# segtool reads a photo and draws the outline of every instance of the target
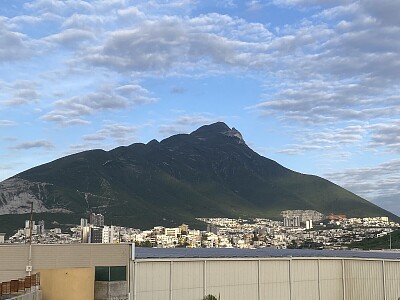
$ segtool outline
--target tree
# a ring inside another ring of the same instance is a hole
[[[213,295],[210,294],[206,296],[202,299],[205,300],[220,300],[220,297],[218,297],[218,299]]]

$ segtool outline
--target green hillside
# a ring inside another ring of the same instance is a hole
[[[355,248],[365,250],[380,250],[389,249],[391,244],[391,249],[400,249],[400,230],[396,230],[391,233],[391,236],[389,235],[377,238],[368,238],[361,241],[354,242],[349,245],[349,248]]]

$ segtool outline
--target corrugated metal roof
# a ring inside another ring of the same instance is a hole
[[[271,248],[255,249],[218,248],[148,248],[136,247],[135,252],[136,258],[141,259],[194,258],[272,258],[305,257],[323,257],[330,258],[334,257],[343,258],[395,259],[400,259],[400,252],[396,251],[373,251],[339,250],[317,250],[295,249],[275,249]]]

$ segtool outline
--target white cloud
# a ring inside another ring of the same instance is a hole
[[[385,123],[375,124],[370,126],[371,132],[371,140],[369,146],[372,148],[377,148],[382,147],[387,149],[392,152],[396,153],[400,153],[400,119],[396,119],[398,120],[393,120],[389,123]]]
[[[302,129],[295,133],[295,138],[299,143],[297,144],[287,145],[282,149],[277,151],[277,153],[293,155],[303,154],[307,151],[321,151],[324,153],[330,153],[334,152],[343,154],[342,149],[349,146],[358,146],[362,144],[368,132],[368,125],[353,125],[341,128],[329,127],[316,131],[312,129]],[[349,158],[351,155],[347,154],[345,158]],[[343,155],[339,158],[342,159]]]
[[[90,150],[97,149],[104,149],[106,148],[104,144],[98,143],[92,141],[88,141],[80,144],[71,144],[69,147],[68,151],[65,152],[65,155],[68,155],[77,153]]]
[[[46,12],[47,13],[52,13],[56,14],[61,15],[67,12],[74,11],[81,11],[89,12],[93,11],[93,7],[91,3],[87,1],[79,0],[68,0],[64,1],[54,0],[35,0],[24,4],[24,8],[28,10],[42,13]],[[105,1],[108,2],[113,2],[111,1]]]
[[[0,63],[8,62],[12,62],[16,60],[20,60],[26,58],[32,53],[28,44],[28,38],[23,34],[19,32],[12,31],[6,26],[4,20],[0,19],[0,45],[2,45],[0,48]]]
[[[102,112],[117,110],[129,109],[138,105],[151,103],[156,101],[156,99],[149,96],[149,92],[145,89],[137,84],[116,87],[108,86],[104,86],[102,90],[90,93],[80,96],[76,96],[54,102],[55,109],[42,116],[41,119],[45,121],[55,122],[63,126],[74,125],[84,125],[90,122],[81,118],[83,117]]]
[[[185,127],[174,125],[160,125],[159,128],[159,133],[164,137],[168,137],[172,135],[188,133]]]
[[[217,7],[230,8],[236,8],[237,6],[237,5],[234,0],[218,0],[216,4]]]
[[[10,120],[6,120],[2,119],[4,120],[0,120],[0,127],[3,126],[13,126],[17,124],[15,121]]]
[[[60,12],[65,9],[66,5],[64,1],[50,0],[38,0],[26,3],[25,3],[24,7],[27,9],[36,10],[42,10],[56,12]]]
[[[6,106],[16,106],[34,103],[39,101],[38,84],[36,81],[28,80],[18,80],[11,83],[0,82],[0,90],[3,91],[3,99],[0,98],[0,103]]]
[[[248,10],[253,11],[259,10],[263,8],[266,4],[267,3],[261,0],[247,0],[246,3],[246,7],[247,5]]]
[[[95,15],[91,15],[76,13],[73,14],[73,15],[64,20],[62,24],[62,28],[70,28],[81,29],[92,30],[95,28],[101,28],[105,23],[104,17]]]
[[[12,18],[9,21],[11,27],[20,27],[19,23],[20,24],[25,24],[34,25],[39,23],[43,21],[40,17],[36,16],[26,15],[20,15]]]
[[[72,48],[78,46],[81,48],[88,44],[89,42],[94,40],[95,36],[93,32],[87,30],[77,29],[67,29],[63,31],[46,37],[44,40],[51,43],[55,43],[61,45],[65,47],[70,47]]]
[[[10,148],[10,149],[17,150],[28,150],[38,148],[43,148],[49,150],[55,148],[55,146],[52,142],[45,140],[38,140],[36,141],[29,141],[17,144],[11,147]]]
[[[400,1],[384,0],[377,1],[371,0],[365,0],[361,2],[362,8],[366,13],[374,18],[381,24],[391,26],[400,26],[400,21],[398,15],[399,10],[400,11]]]
[[[200,115],[185,115],[178,117],[175,122],[179,125],[192,125],[190,126],[197,125],[203,125],[209,123],[216,122],[217,120],[214,116],[214,118],[208,116],[208,117]]]
[[[94,134],[84,135],[83,138],[86,141],[103,141],[109,139],[114,140],[119,145],[129,145],[135,142],[137,139],[136,135],[139,127],[125,124],[114,123],[112,124],[108,124]]]
[[[140,19],[138,20],[142,20],[145,16],[145,15],[139,8],[134,6],[131,6],[126,8],[118,10],[118,14],[119,16],[122,20],[131,22]]]
[[[324,174],[327,178],[343,186],[353,192],[364,197],[376,199],[380,197],[389,197],[399,194],[398,185],[400,181],[400,160],[393,160],[374,166],[361,168],[349,169],[342,171]]]
[[[258,53],[261,46],[265,51],[265,47],[254,42],[262,39],[269,40],[272,34],[261,24],[250,24],[242,20],[216,14],[211,14],[190,19],[178,17],[163,17],[156,20],[148,20],[133,28],[117,30],[108,34],[108,38],[103,45],[90,48],[83,60],[90,65],[104,67],[120,72],[143,72],[172,73],[176,71],[192,69],[207,72],[213,68],[218,69],[220,65],[236,67],[251,67],[257,59],[262,61],[264,54]]]
[[[59,125],[66,126],[82,125],[86,125],[90,124],[90,121],[79,118],[73,117],[73,112],[58,110],[54,110],[43,116],[42,117],[41,119],[45,121],[58,123]]]
[[[148,90],[137,84],[128,84],[126,85],[120,86],[115,89],[116,92],[124,97],[136,99],[135,102],[137,104],[142,103],[146,103],[155,101],[155,99],[147,98],[145,97],[150,94]]]
[[[139,6],[142,11],[146,10],[158,15],[158,16],[163,15],[174,14],[178,14],[189,15],[192,10],[197,7],[197,3],[201,0],[171,0],[167,1],[163,0],[148,0],[140,2]]]
[[[188,133],[193,130],[198,126],[223,120],[225,117],[217,117],[212,115],[208,113],[204,113],[202,114],[186,114],[178,116],[174,119],[170,120],[169,119],[167,124],[163,124],[159,126],[159,133],[164,137],[181,133]]]
[[[314,5],[321,6],[334,6],[351,2],[353,0],[272,0],[272,3],[276,5],[289,6],[306,6],[304,7],[311,6],[316,6]]]

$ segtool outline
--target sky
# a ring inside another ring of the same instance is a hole
[[[246,142],[253,150],[295,171],[321,176],[396,214],[400,214],[400,20],[400,1],[390,0],[168,0],[32,0],[0,0],[0,181],[27,169],[67,155],[90,149],[110,150],[118,146],[164,138],[174,134],[190,132],[205,124],[222,121],[241,132]]]

